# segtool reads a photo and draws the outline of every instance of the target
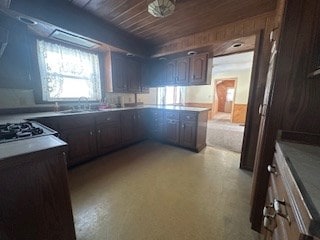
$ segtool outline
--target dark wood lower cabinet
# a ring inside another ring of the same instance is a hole
[[[96,145],[95,132],[93,127],[83,127],[77,129],[63,130],[61,133],[61,138],[68,143],[69,147],[68,156],[68,166],[72,166],[78,164],[91,158],[96,155]]]
[[[180,145],[184,147],[193,148],[196,146],[196,139],[197,127],[197,123],[195,122],[181,121],[180,126]]]
[[[167,119],[166,118],[164,125],[164,140],[169,143],[175,144],[179,144],[179,120]]]
[[[0,160],[0,240],[6,240],[30,239],[35,240],[76,240],[67,176],[66,159],[67,144],[53,136],[46,136],[14,142],[19,149],[27,149],[26,154],[13,155]],[[1,147],[5,147],[7,143],[3,143]]]
[[[135,124],[136,118],[135,111],[133,110],[127,110],[122,112],[121,113],[121,129],[122,143],[125,144],[130,144],[134,142],[135,140],[136,135]]]
[[[115,111],[117,112],[109,112],[97,114],[95,118],[96,129],[96,133],[97,151],[99,155],[104,154],[117,149],[121,147],[121,133],[120,112]]]
[[[121,127],[120,122],[116,123],[107,124],[101,124],[97,125],[97,149],[99,154],[103,154],[119,148],[121,147]]]
[[[69,147],[68,154],[68,167],[71,167],[100,155],[119,149],[124,146],[132,144],[143,140],[149,138],[199,151],[206,145],[206,135],[207,111],[196,112],[192,111],[172,110],[154,109],[136,109],[80,114],[50,118],[40,118],[39,123],[47,124],[59,133],[60,138],[67,142]],[[38,119],[33,120],[38,121]]]

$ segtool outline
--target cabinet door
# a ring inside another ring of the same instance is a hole
[[[121,129],[120,122],[116,123],[110,124],[101,124],[97,125],[97,149],[99,154],[103,154],[109,152],[118,148],[121,146]]]
[[[146,70],[147,80],[147,86],[152,87],[160,87],[164,85],[165,84],[166,74],[166,62],[157,60],[158,61],[152,61],[147,64],[148,69]]]
[[[122,143],[125,144],[133,143],[135,140],[135,111],[133,110],[129,110],[121,112],[121,129]]]
[[[147,134],[147,115],[145,110],[137,110],[135,114],[136,117],[135,118],[136,122],[135,123],[136,127],[135,125],[136,132],[135,134],[136,136],[136,140],[139,141],[140,141],[146,138]]]
[[[96,154],[96,142],[95,138],[94,129],[90,127],[83,127],[77,129],[63,130],[61,133],[61,138],[68,143],[68,166],[72,166],[94,157]]]
[[[184,57],[186,58],[181,58],[177,59],[176,64],[176,84],[179,85],[186,85],[188,84],[189,76],[190,58],[188,57]]]
[[[171,61],[166,64],[165,73],[165,85],[174,85],[176,82],[177,77],[176,74],[176,60],[172,60],[174,61]]]
[[[126,79],[128,83],[128,92],[131,92],[136,93],[141,92],[140,86],[141,84],[141,79],[142,75],[141,71],[142,69],[141,63],[133,59],[126,59],[127,65],[125,69],[122,69],[122,71],[125,71],[126,77]]]
[[[127,92],[127,87],[128,89],[127,82],[127,78],[126,80],[127,73],[126,75],[127,65],[124,58],[125,57],[113,53],[112,56],[112,77],[113,91],[116,92],[122,93]]]
[[[10,164],[3,164],[0,169],[0,209],[1,217],[0,240],[19,239],[30,239],[34,240],[53,239],[63,239],[76,240],[70,197],[64,152],[65,148],[57,147],[54,149],[48,146],[49,149],[32,153],[25,155],[16,156],[10,159]]]
[[[186,147],[195,149],[196,147],[196,136],[197,126],[196,122],[181,121],[180,128],[180,145]]]
[[[179,144],[179,121],[177,120],[167,119],[165,120],[164,129],[164,137],[165,141],[171,143],[175,144]]]
[[[141,93],[149,93],[148,76],[149,74],[148,75],[149,68],[148,70],[148,65],[144,62],[143,64],[142,62],[141,71]]]
[[[207,82],[207,70],[208,54],[200,54],[198,55],[192,56],[190,60],[190,75],[189,82],[191,85],[210,84],[208,83]]]

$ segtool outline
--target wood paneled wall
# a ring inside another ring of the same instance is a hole
[[[246,120],[247,104],[237,104],[235,103],[233,107],[233,110],[231,118],[232,123],[242,123],[244,124]]]
[[[270,87],[266,89],[267,109],[265,119],[265,124],[262,128],[261,134],[261,143],[259,143],[259,150],[256,155],[257,163],[255,168],[251,215],[252,227],[257,230],[260,230],[262,217],[262,210],[264,206],[266,193],[268,185],[269,174],[266,170],[268,165],[272,163],[273,158],[275,141],[279,129],[290,131],[313,133],[320,133],[320,112],[318,108],[320,101],[320,78],[316,79],[308,79],[308,74],[314,64],[312,61],[320,55],[319,43],[320,29],[320,2],[317,0],[301,0],[291,1],[287,0],[286,3],[285,13],[279,40],[278,56],[277,56],[273,78],[271,78]]]
[[[207,31],[194,34],[171,41],[161,45],[157,46],[155,52],[153,56],[157,57],[161,56],[190,50],[204,47],[212,45],[216,43],[222,43],[228,40],[253,35],[259,31],[265,29],[269,29],[273,23],[274,17],[274,11],[270,12],[243,20],[207,30]]]

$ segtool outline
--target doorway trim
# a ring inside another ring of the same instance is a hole
[[[232,107],[230,117],[230,122],[232,122],[232,119],[234,110],[235,98],[237,91],[238,78],[236,77],[224,77],[226,78],[222,78],[214,79],[213,92],[214,96],[213,105],[213,116],[218,112],[217,110],[217,106],[216,104],[218,103],[217,90],[217,82],[220,81],[234,81],[234,87],[235,91],[234,93]]]

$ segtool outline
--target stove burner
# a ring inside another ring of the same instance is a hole
[[[30,137],[43,134],[43,129],[39,127],[34,126],[31,122],[25,122],[21,123],[16,123],[12,124],[8,123],[6,124],[0,125],[0,141],[3,140],[12,140],[22,138]]]

